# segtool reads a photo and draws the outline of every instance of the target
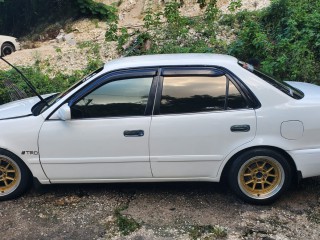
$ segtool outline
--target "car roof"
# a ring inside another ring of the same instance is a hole
[[[222,66],[227,63],[231,63],[237,62],[237,58],[227,55],[206,53],[198,54],[197,53],[193,54],[185,53],[187,54],[168,54],[146,55],[129,57],[125,57],[113,60],[105,64],[103,72],[108,72],[113,70],[122,69],[142,67],[172,66],[183,65],[209,65],[214,66],[212,65]]]

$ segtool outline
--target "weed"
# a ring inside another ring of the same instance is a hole
[[[61,53],[62,52],[61,48],[57,48],[54,50],[58,53]]]
[[[105,34],[105,40],[108,41],[116,41],[117,39],[117,33],[118,29],[117,22],[113,22],[109,24],[109,27]]]
[[[191,228],[189,232],[189,237],[194,240],[204,237],[204,239],[208,239],[225,238],[227,235],[227,230],[219,226],[205,225],[196,225]]]
[[[128,206],[123,206],[118,208],[117,208],[114,213],[114,215],[116,218],[116,222],[118,227],[121,234],[125,236],[135,231],[141,227],[141,225],[133,219],[133,218],[122,215],[121,212],[122,211],[128,208]]]
[[[100,45],[97,43],[95,43],[90,46],[91,48],[91,52],[95,55],[93,56],[97,56],[95,57],[99,56],[100,50]]]
[[[242,5],[242,0],[231,0],[230,5],[229,3],[228,9],[230,12],[234,12],[239,9]]]
[[[320,224],[320,215],[319,208],[315,208],[317,209],[313,209],[312,211],[307,211],[307,219],[312,222],[318,224]]]
[[[91,41],[85,41],[77,43],[78,47],[81,49],[87,48],[91,46]]]
[[[103,62],[99,59],[92,59],[92,58],[88,60],[88,63],[86,67],[83,71],[85,74],[86,75],[90,73],[103,66]]]
[[[122,49],[124,44],[128,41],[129,37],[129,35],[127,29],[128,28],[123,28],[125,27],[121,28],[121,33],[119,37],[118,38],[118,49],[120,50]]]
[[[90,41],[84,41],[77,44],[77,46],[81,49],[88,49],[88,53],[94,54],[95,58],[99,58],[100,49],[101,49],[100,45],[98,43],[94,43]]]

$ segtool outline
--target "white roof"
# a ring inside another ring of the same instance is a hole
[[[125,57],[113,60],[105,64],[104,71],[102,72],[106,72],[118,69],[122,69],[140,67],[164,66],[183,65],[215,65],[222,66],[227,63],[233,62],[231,63],[237,62],[237,59],[229,55],[215,54],[206,53],[198,54],[197,53],[193,54],[185,53],[187,54],[169,54],[147,55],[129,57]]]

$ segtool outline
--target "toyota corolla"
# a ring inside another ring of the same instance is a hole
[[[287,190],[291,183],[298,179],[320,175],[320,87],[309,83],[289,82],[280,82],[231,56],[210,54],[169,54],[121,58],[110,62],[103,67],[77,83],[64,92],[20,100],[0,106],[0,199],[4,200],[18,197],[27,190],[35,177],[41,184],[123,182],[190,181],[207,181],[216,182],[226,179],[234,193],[245,201],[258,204],[266,204],[274,201]]]

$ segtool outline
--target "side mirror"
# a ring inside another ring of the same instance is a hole
[[[63,105],[62,105],[58,111],[58,115],[59,119],[64,120],[62,121],[70,120],[71,118],[71,110],[67,103]]]

